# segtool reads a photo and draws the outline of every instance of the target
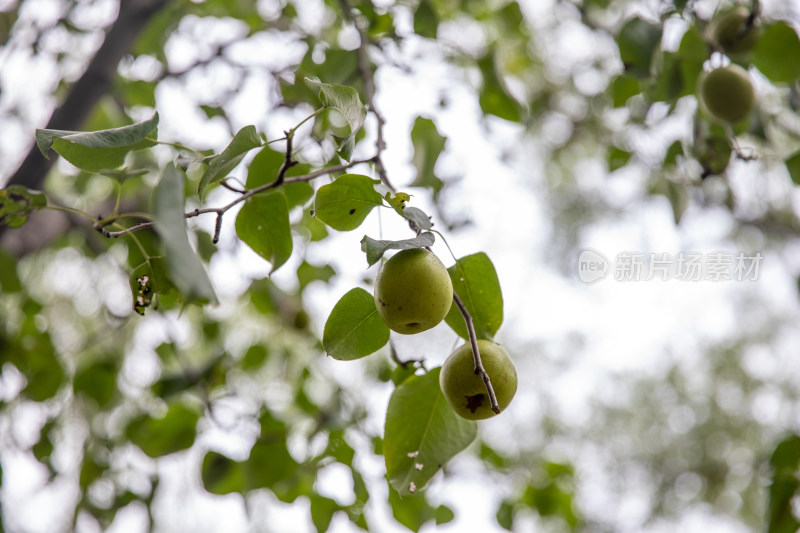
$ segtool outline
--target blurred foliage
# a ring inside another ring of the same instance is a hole
[[[359,176],[356,190],[338,191],[348,179],[320,187],[290,179],[372,152],[360,112],[346,103],[368,97],[351,20],[341,1],[273,3],[175,0],[156,14],[119,69],[111,92],[97,105],[86,130],[133,127],[111,136],[39,136],[85,172],[54,170],[43,193],[16,188],[0,190],[0,217],[7,239],[24,230],[26,245],[0,249],[0,478],[3,489],[1,530],[25,531],[12,507],[7,464],[23,459],[41,465],[48,485],[67,479],[80,489],[67,528],[108,528],[122,509],[142,504],[153,530],[163,518],[153,511],[165,465],[179,457],[192,464],[194,482],[213,495],[240,494],[246,503],[266,491],[282,502],[307,505],[312,526],[323,533],[338,513],[365,531],[375,520],[367,503],[379,491],[360,457],[393,453],[369,422],[366,398],[329,375],[323,354],[362,324],[340,324],[318,339],[306,301],[316,285],[337,281],[336,268],[316,260],[312,247],[333,229],[352,230],[381,199],[370,177]],[[755,233],[776,256],[788,256],[799,229],[796,187],[800,184],[800,45],[794,21],[779,9],[756,14],[764,34],[750,56],[726,58],[709,37],[708,24],[729,2],[660,1],[649,8],[631,0],[555,1],[549,17],[517,1],[428,0],[387,3],[353,0],[356,22],[369,40],[370,74],[384,69],[415,70],[414,46],[436,51],[474,96],[487,138],[503,127],[517,127],[511,158],[520,161],[534,148],[543,162],[540,192],[552,218],[552,257],[569,258],[592,223],[619,218],[632,206],[667,200],[678,225],[689,210],[722,209],[735,223],[727,238],[743,243]],[[596,406],[588,423],[573,426],[546,410],[533,439],[517,439],[515,448],[498,435],[483,435],[469,448],[483,474],[499,488],[496,522],[506,530],[615,531],[618,516],[582,507],[581,453],[601,455],[609,503],[634,492],[644,496],[646,523],[674,520],[703,506],[748,528],[780,533],[796,530],[800,522],[791,507],[798,490],[798,444],[796,420],[762,420],[752,406],[765,397],[796,413],[800,388],[791,373],[754,373],[746,355],[780,341],[796,325],[750,301],[735,304],[751,311],[740,337],[700,348],[691,365],[677,357],[660,376],[625,376],[608,386],[623,398]],[[318,109],[321,102],[336,110],[317,115],[280,192],[254,197],[237,217],[235,234],[270,263],[270,269],[297,264],[290,284],[279,284],[268,278],[249,280],[229,311],[188,305],[191,300],[214,300],[206,268],[236,249],[219,247],[210,233],[183,221],[182,213],[235,182],[224,180],[250,150],[260,149],[247,166],[246,189],[268,186],[286,164],[280,143],[262,133],[274,115]],[[77,65],[85,64],[83,47],[104,25],[80,11],[93,3],[61,1],[48,21],[28,13],[32,0],[0,6],[1,54],[17,48],[53,67],[56,76],[48,100],[68,90]],[[160,178],[164,159],[151,147],[159,91],[176,85],[201,120],[224,124],[232,139],[226,146],[171,146],[179,162]],[[734,125],[716,124],[695,102],[702,71],[729,60],[748,66],[758,83],[759,105],[749,118]],[[452,147],[436,116],[420,116],[410,130],[415,187],[436,197],[439,219],[447,221],[448,190],[458,185],[437,163]],[[402,495],[387,483],[387,505],[395,521],[413,531],[454,520],[458,512],[423,491]],[[482,336],[494,336],[503,317],[502,300],[493,266],[465,257],[463,286],[486,288],[486,306],[472,309]],[[363,387],[396,386],[401,392],[433,375],[411,364],[393,366],[385,349],[363,366]],[[268,110],[245,129],[235,121],[237,91],[254,72],[269,79]],[[587,162],[601,166],[609,183],[638,172],[635,196],[620,206],[611,187],[594,187],[577,165]],[[327,497],[316,486],[321,470],[340,464],[352,478],[351,504]],[[108,239],[96,229],[117,230],[147,219],[105,220],[122,199],[125,213],[155,213],[156,228]],[[64,232],[45,232],[37,223],[40,209],[70,205],[92,219],[69,213]],[[734,186],[736,172],[764,179],[777,194],[748,196]],[[28,112],[20,102],[0,108],[3,127],[19,127]],[[368,355],[386,344],[383,331],[366,347],[345,345],[343,360]],[[585,41],[587,52],[571,58],[561,36]],[[180,66],[169,50],[190,43],[190,63]],[[364,200],[363,214],[335,205],[341,198]],[[541,380],[554,373],[542,355]],[[0,146],[0,159],[8,159],[15,147]],[[475,41],[455,38],[461,30]]]

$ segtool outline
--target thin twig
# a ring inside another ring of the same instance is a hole
[[[223,214],[218,212],[215,224],[215,229],[212,241],[213,245],[218,243],[222,225],[222,220]]]
[[[292,131],[284,131],[286,139],[285,159],[279,171],[275,182],[273,182],[272,187],[278,187],[284,183],[286,172],[293,166],[297,165],[299,163],[293,160],[292,155],[293,129]]]
[[[242,194],[242,193],[246,192],[246,190],[237,188],[230,184],[229,181],[233,178],[224,178],[220,183],[220,185],[229,190],[233,192],[239,193]]]
[[[369,38],[365,29],[359,22],[347,0],[339,0],[343,13],[348,22],[352,23],[359,34],[360,42],[358,49],[358,68],[365,85],[367,104],[377,121],[376,155],[374,159],[380,180],[393,192],[397,191],[389,180],[385,166],[382,160],[382,154],[386,147],[383,130],[384,130],[385,120],[375,104],[375,83],[370,67],[369,48]]]
[[[500,409],[491,382],[490,378],[483,366],[477,341],[473,320],[465,306],[457,294],[453,292],[453,300],[461,313],[466,325],[473,355],[474,365],[475,366],[474,373],[480,376],[484,383],[487,393],[489,397],[492,411],[499,415]]]
[[[424,359],[411,359],[403,361],[399,357],[393,342],[390,339],[389,343],[390,349],[390,354],[392,359],[396,364],[404,369],[407,369],[409,365],[413,365],[415,363],[424,363]]]

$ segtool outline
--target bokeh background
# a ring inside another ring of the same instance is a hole
[[[386,239],[407,238],[409,229],[388,210],[377,210],[354,232],[327,231],[300,206],[291,212],[296,246],[288,263],[268,278],[269,265],[235,237],[234,216],[226,216],[218,245],[211,244],[214,218],[192,218],[190,228],[221,301],[215,306],[180,306],[171,301],[140,316],[132,311],[129,275],[142,259],[128,239],[106,239],[75,214],[46,210],[0,235],[0,529],[11,532],[60,531],[505,531],[726,532],[767,531],[771,456],[780,440],[800,429],[799,172],[790,162],[800,146],[799,82],[768,74],[769,58],[792,73],[800,59],[789,46],[746,59],[759,107],[746,122],[721,133],[698,108],[694,87],[698,71],[732,61],[705,43],[708,21],[732,2],[599,0],[495,1],[149,0],[0,0],[0,180],[46,191],[50,202],[98,215],[112,211],[118,190],[113,179],[82,172],[60,159],[48,170],[35,162],[18,170],[34,142],[34,128],[105,130],[160,114],[159,140],[217,154],[240,128],[251,123],[270,140],[280,137],[319,105],[304,77],[366,89],[358,65],[359,35],[344,10],[355,9],[368,36],[376,106],[385,119],[385,163],[390,181],[430,215],[458,257],[484,251],[496,266],[504,296],[504,322],[497,336],[516,361],[521,388],[504,414],[481,424],[477,441],[448,464],[423,493],[401,500],[389,490],[379,446],[395,368],[387,349],[355,362],[328,359],[319,343],[327,314],[353,285],[370,290],[377,267],[368,268],[359,244],[363,234]],[[579,276],[579,254],[591,248],[613,261],[620,254],[762,254],[756,280],[614,279],[585,284]],[[262,489],[216,496],[205,489],[201,466],[209,450],[243,461],[266,427],[273,433],[275,466],[262,473]],[[129,165],[149,172],[120,186],[126,210],[147,210],[161,168],[181,151],[174,145],[130,155]],[[400,359],[424,359],[428,368],[440,365],[461,340],[443,324],[421,335],[392,337]],[[294,150],[302,161],[321,168],[336,154],[331,138],[320,133],[321,120],[299,129]],[[187,430],[182,419],[137,438],[129,427],[143,413],[164,413],[178,399],[202,414]],[[799,29],[800,2],[758,1],[759,21]],[[734,150],[724,171],[707,176],[697,151],[720,138]],[[379,123],[370,113],[354,157],[372,157]],[[224,205],[238,195],[218,186],[202,205]],[[187,450],[163,454],[181,436],[191,435]],[[230,175],[245,183],[252,154]],[[449,265],[454,261],[440,239],[433,250]],[[154,236],[141,232],[145,247],[158,245]],[[148,455],[138,443],[143,440],[160,449]],[[376,175],[366,163],[351,171]]]

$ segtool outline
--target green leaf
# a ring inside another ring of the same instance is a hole
[[[621,59],[627,73],[638,78],[649,78],[654,51],[660,46],[662,29],[661,25],[652,23],[636,17],[628,21],[621,30],[617,38]]]
[[[658,72],[655,78],[655,84],[649,94],[651,99],[655,101],[668,102],[672,103],[678,98],[684,87],[681,69],[681,61],[676,53],[668,52],[664,52],[658,56],[657,67]]]
[[[385,252],[392,249],[400,250],[430,247],[435,241],[434,233],[429,232],[425,232],[414,238],[409,239],[392,241],[388,240],[376,240],[366,236],[361,240],[361,250],[366,253],[368,265],[371,266],[381,259]]]
[[[520,122],[522,118],[521,105],[507,93],[503,80],[498,72],[493,50],[489,50],[477,63],[483,78],[483,82],[479,96],[479,103],[483,113],[492,114],[512,122]]]
[[[573,509],[571,494],[563,490],[555,483],[551,481],[542,487],[531,485],[528,486],[522,498],[522,502],[534,510],[541,516],[545,517],[550,516],[560,516],[573,529],[578,523],[578,518]]]
[[[792,180],[796,185],[800,185],[800,151],[799,151],[786,159],[785,163],[788,171]]]
[[[632,154],[615,146],[610,146],[608,152],[607,157],[607,161],[609,172],[612,172],[625,166],[629,161]]]
[[[445,505],[441,505],[435,509],[435,521],[437,525],[440,525],[451,522],[455,517],[454,511]]]
[[[800,77],[800,39],[794,29],[789,25],[783,22],[778,22],[766,27],[754,50],[752,59],[755,66],[771,81],[779,83],[790,83]]]
[[[446,137],[440,135],[434,122],[428,118],[417,117],[411,132],[411,136],[414,152],[412,160],[417,173],[410,186],[417,187],[428,187],[432,189],[435,195],[439,193],[444,183],[435,174],[435,165],[446,143]]]
[[[414,32],[421,37],[435,39],[437,34],[439,18],[433,7],[431,0],[421,0],[414,12],[413,26],[414,24]]]
[[[218,106],[205,105],[201,105],[200,108],[205,114],[208,119],[211,119],[215,117],[220,117],[225,118],[227,117],[226,113],[224,109]]]
[[[413,222],[420,230],[430,230],[433,226],[430,216],[420,209],[413,207],[405,207],[403,210],[402,215],[408,220]]]
[[[624,106],[628,99],[641,92],[640,83],[636,77],[623,73],[613,79],[609,87],[609,91],[614,107],[620,107]]]
[[[660,63],[657,68],[658,72],[655,85],[650,94],[652,100],[674,103],[678,98],[696,93],[695,87],[699,76],[707,59],[707,47],[700,31],[696,26],[690,26],[681,41],[679,48],[675,53],[665,52],[659,55]]]
[[[193,300],[216,303],[217,299],[209,278],[199,258],[192,249],[188,239],[187,226],[184,215],[184,201],[183,197],[184,181],[184,174],[171,163],[166,168],[159,183],[154,191],[154,204],[155,228],[164,243],[169,276],[183,297],[189,301]]]
[[[141,176],[146,174],[150,171],[146,169],[129,170],[126,168],[118,169],[101,170],[99,173],[104,176],[108,177],[120,183],[123,183],[129,179]]]
[[[678,224],[682,216],[688,205],[688,193],[683,185],[666,178],[661,178],[655,183],[651,189],[650,194],[659,194],[664,196],[669,200],[673,213],[675,223]]]
[[[52,433],[55,428],[55,420],[50,420],[41,428],[39,441],[33,445],[31,450],[33,453],[35,458],[41,463],[47,465],[54,449],[54,445],[52,439]]]
[[[731,142],[728,138],[727,133],[717,125],[713,125],[705,135],[701,132],[692,145],[693,154],[702,167],[706,175],[713,174],[720,174],[724,172],[728,166],[732,155],[732,149]]]
[[[9,294],[21,291],[22,286],[17,273],[17,264],[15,258],[4,250],[0,249],[0,289],[4,293]]]
[[[680,60],[680,71],[682,76],[683,86],[679,96],[695,94],[697,81],[703,69],[703,65],[707,59],[707,48],[701,32],[697,27],[693,25],[687,30],[682,39],[678,51],[678,56]]]
[[[350,134],[341,140],[339,154],[344,159],[349,161],[354,147],[356,134],[362,126],[366,116],[366,108],[361,102],[357,91],[353,88],[335,84],[323,83],[318,80],[306,78],[306,83],[310,86],[319,90],[318,96],[323,105],[337,110],[346,120],[350,128]]]
[[[17,346],[12,346],[7,348],[8,353],[3,355],[7,355],[24,376],[27,382],[24,392],[27,397],[36,402],[43,402],[55,396],[64,381],[65,373],[49,335],[45,334],[27,334],[24,342]]]
[[[241,368],[244,370],[248,370],[258,368],[264,364],[269,356],[269,353],[265,347],[261,345],[252,345],[247,351],[243,357],[241,363]]]
[[[487,339],[493,338],[503,321],[503,300],[498,277],[492,262],[485,253],[480,252],[460,259],[448,269],[453,285],[454,290],[461,299],[472,317],[477,337]],[[468,338],[466,327],[462,315],[454,304],[445,319],[446,323],[462,338]]]
[[[300,288],[302,290],[310,283],[318,280],[326,283],[337,273],[331,265],[327,264],[320,266],[314,265],[305,261],[300,264],[297,270],[297,275]]]
[[[323,533],[327,532],[334,514],[342,508],[336,501],[315,493],[310,496],[310,512],[313,523],[318,533]]]
[[[172,403],[163,417],[155,418],[148,415],[142,416],[131,421],[125,431],[126,437],[152,459],[190,448],[194,443],[196,432],[196,425],[201,415],[194,409],[182,403]]]
[[[664,159],[663,166],[666,167],[676,164],[679,156],[684,156],[683,146],[680,140],[675,140],[669,147],[666,152]]]
[[[340,429],[333,429],[328,436],[328,444],[325,451],[325,455],[332,457],[342,464],[352,467],[353,459],[355,455],[355,451],[350,444],[346,441],[344,430]]]
[[[406,203],[410,201],[411,197],[409,194],[400,192],[398,193],[387,192],[384,197],[388,204],[400,215],[405,217],[403,211],[406,205]]]
[[[389,503],[392,509],[392,513],[395,519],[401,524],[412,531],[417,532],[427,523],[435,519],[437,514],[437,509],[434,509],[427,500],[425,493],[421,492],[414,494],[407,494],[402,496],[390,486],[389,489]]]
[[[322,343],[327,354],[339,360],[353,360],[372,354],[387,343],[391,332],[378,314],[373,295],[360,288],[354,288],[345,294],[336,304],[326,322],[324,329]]]
[[[391,379],[395,386],[399,386],[403,382],[410,377],[416,374],[418,367],[416,364],[406,364],[405,368],[403,365],[397,365],[393,371],[391,377]]]
[[[244,492],[244,468],[242,463],[231,459],[223,455],[213,451],[208,451],[204,457],[201,469],[201,476],[204,488],[210,493],[220,495],[232,493],[236,492],[240,493]]]
[[[790,435],[777,445],[770,459],[770,465],[773,471],[772,482],[769,488],[769,501],[767,513],[768,521],[768,533],[793,533],[800,529],[800,521],[794,516],[792,502],[800,488],[800,483],[797,476],[800,465],[800,435]]]
[[[117,389],[116,381],[117,375],[117,365],[111,360],[101,360],[86,366],[78,371],[74,378],[73,385],[73,389],[76,395],[81,394],[95,401],[100,408],[106,408],[112,400]]]
[[[210,391],[224,381],[226,368],[221,363],[224,358],[224,354],[219,354],[199,367],[185,368],[170,375],[163,375],[150,387],[154,394],[160,398],[165,399],[193,388],[199,385]],[[166,344],[169,348],[171,358],[178,357],[174,352],[174,345]],[[207,339],[212,335],[205,334]],[[161,356],[164,360],[168,358]]]
[[[286,425],[281,421],[273,417],[269,411],[265,411],[260,418],[261,434],[251,450],[250,455],[245,463],[245,482],[247,490],[262,488],[273,488],[275,484],[294,475],[297,470],[298,464],[289,453],[286,446],[287,430]]]
[[[235,225],[237,236],[260,256],[268,261],[273,266],[268,274],[271,274],[288,260],[292,253],[293,245],[287,200],[285,194],[279,190],[260,194],[247,199],[237,216]]]
[[[14,228],[22,226],[27,220],[28,216],[33,212],[47,206],[47,200],[45,195],[38,191],[30,190],[21,185],[10,185],[0,191],[0,226],[5,225]]]
[[[341,231],[349,231],[359,227],[374,207],[382,205],[382,196],[373,188],[378,181],[363,175],[347,174],[338,178],[332,183],[320,187],[316,194],[315,203],[315,217],[332,228]]]
[[[112,129],[89,132],[79,132],[59,130],[41,129],[36,129],[36,137],[37,145],[44,156],[48,157],[47,152],[51,147],[68,161],[80,169],[91,172],[119,167],[123,162],[128,152],[156,145],[155,139],[151,138],[156,130],[159,119],[157,112],[151,118],[143,122]]]
[[[500,504],[496,513],[496,520],[500,526],[509,531],[513,531],[514,519],[514,508],[513,503],[507,500],[503,500]]]
[[[404,381],[391,396],[387,412],[383,449],[389,481],[392,486],[401,496],[421,490],[439,469],[449,460],[468,446],[477,436],[477,424],[456,415],[442,394],[439,384],[440,368],[436,368],[421,376],[413,376]]]
[[[211,184],[225,178],[240,163],[243,158],[249,151],[262,145],[262,140],[253,125],[249,125],[244,127],[237,132],[234,137],[225,149],[216,156],[209,160],[208,165],[200,180],[198,187],[198,193],[201,199],[203,198],[206,188]]]

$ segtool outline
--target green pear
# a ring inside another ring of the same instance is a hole
[[[733,123],[743,119],[755,108],[755,92],[747,72],[737,65],[732,64],[727,66],[718,68],[702,75],[699,81],[701,103],[709,113],[718,119],[726,122]]]
[[[717,137],[711,137],[706,139],[699,139],[695,140],[693,150],[696,156],[697,160],[701,165],[703,169],[704,176],[722,174],[727,168],[731,159],[732,150],[729,139]]]
[[[751,20],[749,11],[741,5],[716,18],[711,25],[711,34],[713,42],[728,54],[733,56],[746,54],[754,48],[761,35],[761,27],[757,24],[757,20]]]
[[[474,362],[471,345],[465,344],[452,353],[445,362],[440,373],[440,387],[447,401],[458,415],[468,420],[478,420],[490,418],[498,414],[492,411],[490,401],[482,378],[474,372]],[[517,390],[517,376],[515,366],[505,349],[493,342],[486,340],[477,340],[483,366],[489,376],[501,412],[509,405]]]
[[[390,329],[401,334],[415,334],[432,328],[441,322],[447,314],[452,304],[453,296],[452,282],[446,268],[436,255],[425,249],[417,248],[398,252],[383,265],[375,281],[374,292],[375,303],[379,314]]]

